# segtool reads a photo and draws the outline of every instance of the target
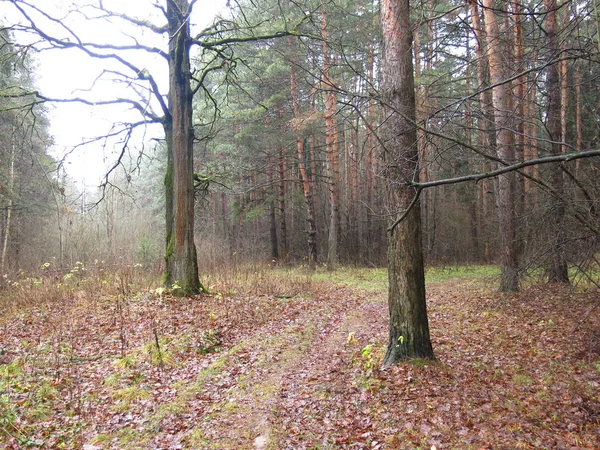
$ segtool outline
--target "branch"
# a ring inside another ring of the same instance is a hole
[[[483,179],[492,178],[509,172],[516,171],[525,167],[559,162],[563,163],[578,159],[596,157],[600,157],[600,150],[588,150],[580,152],[546,157],[534,159],[510,165],[505,166],[489,172],[468,175],[452,178],[421,183],[417,182],[408,182],[407,184],[414,187],[424,189],[436,186],[455,184],[470,181],[478,182]]]
[[[481,180],[498,176],[509,172],[516,171],[529,166],[546,164],[559,162],[564,163],[575,160],[585,158],[600,157],[600,150],[588,150],[582,152],[539,158],[505,166],[489,172],[473,174],[457,177],[426,182],[407,182],[406,185],[416,188],[415,196],[407,208],[402,214],[386,231],[393,232],[396,227],[404,220],[412,208],[416,205],[422,191],[425,189],[437,186],[456,184],[471,181],[479,182]],[[544,184],[543,186],[553,192],[553,189]],[[589,224],[583,223],[589,228]],[[539,183],[540,180],[534,180]],[[583,220],[578,217],[578,220]],[[563,202],[565,200],[560,198]],[[595,228],[590,229],[595,230]]]
[[[154,95],[160,105],[165,117],[169,117],[169,111],[168,106],[160,92],[157,84],[154,79],[145,68],[141,68],[132,63],[113,51],[132,50],[136,49],[158,54],[164,57],[168,58],[167,54],[158,48],[139,46],[118,46],[106,44],[98,44],[82,42],[73,31],[56,19],[50,16],[28,2],[12,0],[11,2],[30,25],[19,27],[26,31],[33,31],[54,48],[61,49],[67,49],[72,48],[80,50],[90,57],[97,59],[111,59],[121,64],[133,72],[134,76],[139,79],[148,81],[150,85],[150,90]],[[50,35],[37,26],[35,22],[25,10],[22,5],[25,5],[35,11],[42,15],[47,19],[53,22],[58,22],[75,40],[75,42],[54,37]],[[103,53],[98,51],[108,50],[111,52]]]

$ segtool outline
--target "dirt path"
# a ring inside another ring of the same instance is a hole
[[[275,322],[254,333],[250,339],[228,353],[227,367],[204,387],[209,391],[224,380],[228,380],[227,394],[217,401],[213,397],[205,400],[199,399],[197,403],[209,402],[210,406],[206,410],[204,419],[195,427],[185,444],[192,448],[229,449],[234,448],[253,449],[264,449],[279,448],[280,431],[277,417],[291,384],[304,384],[323,379],[335,360],[336,355],[343,347],[354,321],[353,311],[360,307],[361,299],[356,298],[347,288],[333,288],[309,300],[311,306],[301,310],[294,318],[282,323]]]
[[[597,292],[579,293],[548,286],[527,288],[515,295],[501,295],[481,280],[455,279],[428,287],[429,316],[437,362],[416,361],[383,370],[380,365],[387,338],[387,308],[384,294],[319,281],[291,296],[225,294],[193,299],[139,297],[91,303],[82,297],[30,311],[4,323],[0,343],[3,353],[0,363],[0,447],[10,449],[34,447],[95,450],[112,449],[246,449],[250,450],[353,449],[595,449],[600,448],[600,319]]]
[[[581,349],[593,351],[586,343],[600,324],[597,318],[582,329],[578,319],[594,300],[593,296],[570,297],[563,292],[531,289],[517,296],[499,296],[485,287],[458,280],[429,287],[434,344],[440,362],[411,364],[383,370],[379,366],[386,339],[386,305],[382,294],[363,295],[343,288],[333,289],[325,295],[313,299],[311,308],[299,314],[293,322],[275,332],[266,329],[254,336],[237,364],[253,361],[231,386],[231,397],[224,403],[213,404],[208,420],[198,427],[205,441],[188,441],[189,448],[298,449],[376,448],[403,449],[571,448],[594,449],[600,444],[600,370],[581,359]],[[598,355],[587,353],[588,362]]]

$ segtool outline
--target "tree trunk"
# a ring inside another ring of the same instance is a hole
[[[493,0],[483,0],[486,35],[487,33],[490,76],[490,80],[493,86],[492,95],[494,110],[494,122],[496,134],[496,146],[498,158],[509,164],[514,162],[514,141],[511,123],[510,92],[510,85],[504,82],[504,66],[502,61],[501,38]],[[515,196],[515,174],[512,172],[499,177],[497,197],[500,231],[500,260],[501,270],[500,291],[517,291],[519,284],[518,261],[518,248],[516,238]]]
[[[513,81],[514,105],[513,109],[515,120],[515,157],[518,162],[524,161],[525,133],[525,112],[526,100],[525,87],[526,77],[522,75]],[[523,19],[522,6],[519,0],[513,0],[511,6],[512,11],[513,37],[513,71],[517,73],[523,73],[525,68],[524,55]],[[515,177],[515,196],[517,224],[516,232],[517,236],[522,236],[526,229],[525,224],[525,206],[524,177],[520,174]],[[518,239],[517,251],[519,258],[523,253],[523,240]]]
[[[575,123],[576,133],[576,149],[579,153],[583,148],[582,118],[582,109],[581,104],[582,100],[581,95],[581,78],[579,66],[577,64],[575,71],[575,82],[576,94]],[[576,176],[578,175],[580,166],[580,162],[579,158],[576,162]]]
[[[198,266],[194,236],[194,206],[192,96],[190,82],[190,64],[189,53],[190,47],[188,13],[189,4],[187,0],[173,0],[166,3],[170,38],[169,45],[169,107],[171,114],[164,125],[168,150],[167,168],[165,179],[166,205],[166,263],[165,284],[179,295],[193,295],[202,291],[198,275]]]
[[[383,55],[381,92],[386,106],[384,163],[387,186],[387,207],[389,213],[397,214],[407,209],[416,192],[406,184],[419,174],[416,130],[413,124],[416,115],[412,57],[412,35],[409,17],[409,0],[381,0],[381,21],[383,36]],[[420,206],[417,204],[402,222],[390,230],[388,241],[388,265],[389,287],[388,300],[390,317],[388,346],[384,361],[386,366],[407,358],[435,358],[430,340],[426,306]]]
[[[375,249],[376,240],[375,231],[376,228],[373,223],[373,211],[377,210],[375,203],[375,192],[377,188],[375,174],[377,170],[377,162],[376,151],[377,145],[375,137],[376,117],[376,107],[374,99],[369,97],[367,116],[367,130],[366,146],[367,154],[365,160],[366,188],[366,203],[365,212],[366,218],[365,233],[365,239],[361,246],[365,249],[363,253],[369,261],[373,260],[376,254]],[[368,50],[367,63],[368,80],[370,93],[375,89],[375,50],[373,45],[370,45]]]
[[[275,261],[279,260],[280,256],[279,251],[277,231],[277,223],[276,208],[275,204],[277,200],[277,190],[275,187],[275,163],[271,154],[268,158],[268,170],[269,182],[271,192],[269,196],[269,214],[270,236],[271,258]]]
[[[538,152],[537,148],[538,144],[538,130],[537,107],[536,99],[537,95],[537,88],[533,74],[528,82],[530,87],[526,104],[527,114],[526,140],[524,148],[524,161],[538,158]],[[531,180],[526,178],[524,182],[525,199],[526,203],[525,207],[527,210],[534,201],[535,192],[533,189],[533,184]],[[539,178],[539,168],[537,165],[525,168],[525,173],[536,178]]]
[[[551,259],[548,274],[548,283],[569,283],[568,268],[565,255],[565,207],[562,201],[553,197],[550,201],[552,210],[552,230],[550,242],[551,247]],[[561,100],[560,65],[556,63],[548,66],[546,76],[546,83],[548,98],[546,121],[546,126],[551,144],[551,154],[560,155],[562,146],[561,119]],[[546,18],[546,35],[551,59],[557,58],[559,51],[557,32],[557,16],[556,12],[557,4],[556,0],[545,0]],[[557,193],[562,194],[564,187],[563,171],[558,167],[554,169],[552,180],[553,186]]]
[[[0,267],[0,275],[5,274],[9,240],[11,229],[12,217],[14,205],[14,192],[15,170],[15,146],[14,139],[16,139],[14,125],[13,127],[13,132],[11,137],[9,170],[8,187],[8,204],[6,210],[4,225],[4,229]]]
[[[285,178],[287,175],[287,166],[285,156],[285,146],[280,144],[279,151],[279,196],[278,203],[280,218],[280,232],[281,246],[280,257],[284,263],[288,257],[288,242],[287,231],[286,208],[286,185]]]
[[[326,164],[328,176],[329,200],[329,223],[328,246],[327,263],[329,269],[334,269],[338,262],[338,232],[340,227],[339,218],[339,197],[338,188],[339,174],[338,165],[339,141],[336,115],[337,105],[335,88],[330,78],[329,72],[331,61],[327,41],[327,23],[325,9],[323,5],[321,7],[321,16],[322,22],[321,26],[323,61],[323,83],[325,110],[324,114],[325,118],[325,140]]]
[[[495,143],[495,136],[493,132],[493,103],[491,90],[487,88],[489,84],[487,57],[485,51],[485,40],[478,5],[476,0],[469,0],[469,6],[471,14],[472,28],[475,40],[477,87],[480,110],[480,114],[477,123],[477,140],[479,147],[486,151],[494,147]],[[489,219],[492,214],[489,199],[493,184],[488,180],[482,180],[479,189],[480,213],[480,236],[488,236],[489,224]],[[489,261],[490,256],[489,243],[489,239],[484,239],[483,258],[485,262]],[[491,170],[491,164],[487,161],[483,163],[482,171],[487,172]]]
[[[314,267],[318,260],[317,253],[317,241],[316,224],[314,212],[312,187],[306,169],[306,159],[304,149],[304,141],[300,127],[300,105],[298,97],[298,90],[294,67],[294,62],[290,60],[290,86],[292,99],[293,115],[295,122],[296,139],[300,182],[301,182],[306,206],[308,231],[307,229],[308,239],[308,263],[310,267]]]

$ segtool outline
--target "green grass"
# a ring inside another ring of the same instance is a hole
[[[467,265],[463,266],[438,266],[426,268],[426,283],[437,283],[456,278],[480,278],[495,277],[499,275],[500,273],[499,267],[490,265]]]
[[[341,267],[334,271],[318,270],[312,275],[312,281],[321,282],[333,283],[347,286],[354,289],[370,291],[382,291],[387,289],[387,268],[363,268]],[[464,266],[443,266],[427,267],[425,273],[426,283],[437,283],[457,278],[488,278],[498,276],[500,272],[498,266],[484,265],[468,265]]]

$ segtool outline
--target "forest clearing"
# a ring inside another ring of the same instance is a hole
[[[600,89],[600,10],[595,0],[373,0],[245,0],[202,2],[195,0],[0,0],[0,449],[422,449],[600,449]]]
[[[498,270],[489,266],[434,268],[427,271],[429,315],[436,361],[415,360],[383,369],[381,364],[387,337],[386,273],[380,269],[343,269],[333,272],[259,267],[220,275],[207,282],[212,294],[185,298],[169,296],[162,288],[150,289],[144,269],[131,267],[116,274],[80,267],[69,277],[28,278],[3,291],[0,330],[0,444],[3,448],[132,449],[296,449],[369,448],[380,449],[594,449],[600,447],[600,321],[596,291],[556,285],[528,285],[518,293],[496,293]]]

